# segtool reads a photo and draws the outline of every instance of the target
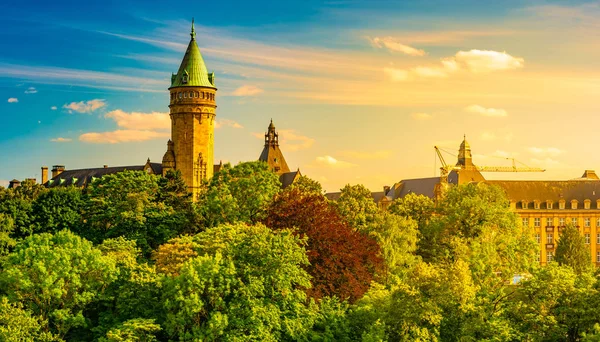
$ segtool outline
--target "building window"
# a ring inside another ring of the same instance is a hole
[[[597,218],[596,225],[596,227],[600,227],[600,218]]]
[[[547,261],[548,263],[553,261],[553,253],[551,252],[547,252],[546,257],[547,255]]]
[[[546,218],[546,226],[553,226],[553,219],[551,218]]]
[[[529,219],[527,218],[522,218],[522,223],[523,227],[528,227],[529,225]]]
[[[553,209],[553,202],[551,201],[547,201],[547,209]]]
[[[597,235],[597,244],[600,244],[600,233],[598,234]]]
[[[564,200],[560,200],[559,203],[559,209],[565,209],[565,202]]]
[[[591,220],[588,216],[587,218],[584,218],[584,227],[589,227],[587,228],[591,227]]]
[[[536,256],[536,261],[539,262],[540,262],[540,256],[539,252]]]
[[[548,233],[546,237],[547,237],[547,244],[552,244],[554,242],[553,239],[553,235],[552,233]]]
[[[559,225],[560,227],[564,227],[565,225],[565,218],[559,218]]]
[[[597,252],[597,262],[600,262],[600,252]]]
[[[576,200],[572,200],[571,203],[571,208],[573,209],[577,209],[578,207],[578,201]]]
[[[589,200],[585,200],[584,203],[584,209],[590,209],[591,205],[591,201]]]
[[[585,235],[585,242],[586,244],[590,244],[590,235],[591,234],[587,233]]]
[[[534,209],[540,209],[540,202],[538,201],[534,201]]]
[[[540,227],[541,225],[541,219],[539,218],[534,218],[534,227]]]
[[[183,96],[184,95],[180,92],[178,92],[178,97],[180,100]]]
[[[571,221],[573,222],[571,222],[573,226],[578,226],[578,219],[576,218],[572,218]]]
[[[535,236],[535,241],[539,244],[541,241],[541,237],[539,233],[536,233]]]

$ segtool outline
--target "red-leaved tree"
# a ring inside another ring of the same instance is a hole
[[[317,299],[326,296],[335,296],[353,302],[361,297],[368,289],[374,275],[383,270],[384,265],[378,244],[371,238],[353,230],[340,215],[335,207],[329,203],[325,197],[319,194],[304,192],[299,189],[293,189],[284,191],[277,195],[268,212],[265,224],[273,229],[292,228],[297,228],[297,233],[308,237],[307,251],[310,264],[306,267],[308,272],[312,277],[312,288],[308,290],[308,295]]]

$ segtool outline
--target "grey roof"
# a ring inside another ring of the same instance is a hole
[[[551,201],[555,203],[563,199],[567,203],[573,200],[577,200],[580,204],[587,200],[592,201],[592,208],[596,207],[596,201],[600,199],[600,180],[578,180],[558,181],[506,181],[498,180],[483,182],[486,184],[495,185],[504,189],[509,199],[515,202],[526,201],[531,205],[537,200],[544,206],[546,201]]]
[[[113,167],[70,170],[64,171],[50,180],[46,184],[47,187],[64,186],[72,185],[81,187],[89,184],[92,180],[92,178],[99,178],[105,175],[113,174],[127,170],[136,171],[143,171],[145,166],[146,165],[136,165],[132,166],[121,166]],[[162,163],[150,163],[153,173],[158,175],[162,175]]]
[[[332,201],[337,201],[341,196],[341,192],[334,192],[330,193],[326,193],[325,196],[328,199]],[[385,197],[385,193],[383,191],[381,192],[372,192],[371,195],[374,201],[377,203],[384,197]]]
[[[298,171],[288,172],[281,174],[279,179],[282,184],[282,188],[285,188],[292,184],[297,178],[301,176],[300,170],[296,170]]]
[[[431,177],[429,178],[407,179],[395,184],[390,191],[392,192],[387,195],[391,195],[392,199],[403,198],[409,193],[413,193],[417,195],[423,195],[434,199],[435,193],[434,191],[436,186],[440,181],[440,177]]]

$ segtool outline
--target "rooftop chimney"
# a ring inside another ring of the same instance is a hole
[[[65,170],[65,166],[63,165],[54,165],[52,168],[51,172],[52,178],[54,178],[60,174]]]
[[[48,179],[48,167],[44,166],[42,166],[41,169],[41,174],[42,184],[43,184],[47,183]]]

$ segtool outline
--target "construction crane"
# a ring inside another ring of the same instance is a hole
[[[545,172],[545,169],[540,168],[524,167],[517,167],[516,162],[514,158],[504,158],[512,161],[512,167],[508,166],[471,166],[476,170],[482,172]],[[456,166],[448,165],[445,161],[443,156],[441,152],[442,150],[437,146],[433,146],[436,152],[442,166],[440,168],[440,179],[442,184],[448,184],[448,176],[451,171],[456,170],[461,170],[466,168],[460,166]],[[445,152],[450,154],[448,151],[443,151]]]

